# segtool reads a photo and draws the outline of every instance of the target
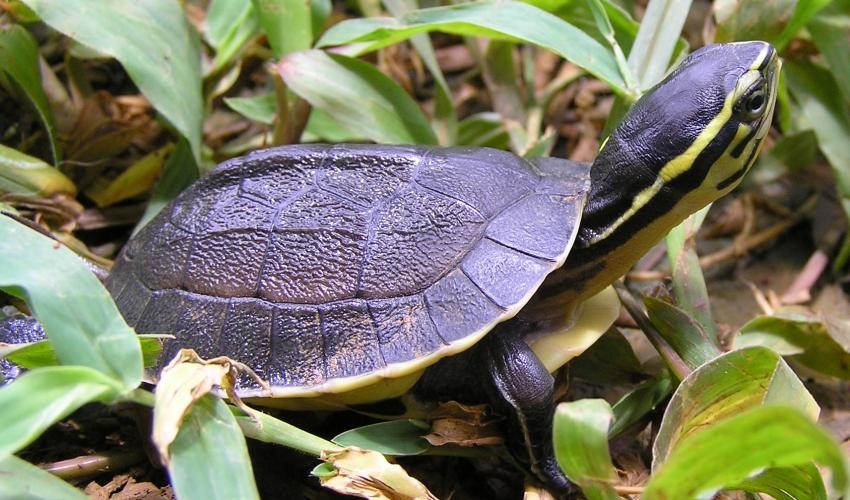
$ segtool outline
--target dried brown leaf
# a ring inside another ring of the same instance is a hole
[[[321,458],[335,468],[337,475],[320,478],[322,485],[340,493],[366,498],[386,500],[426,499],[437,499],[420,481],[409,476],[400,465],[389,463],[383,455],[374,451],[360,449],[355,447],[350,447],[342,450],[323,452]]]

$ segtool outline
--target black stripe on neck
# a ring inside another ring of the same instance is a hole
[[[687,194],[702,184],[711,168],[723,154],[734,137],[738,126],[737,120],[733,118],[724,124],[719,132],[698,156],[692,166],[683,173],[662,187],[656,195],[607,237],[595,243],[590,242],[595,234],[601,234],[612,221],[606,221],[607,225],[600,227],[586,226],[584,218],[580,227],[576,242],[564,266],[578,266],[590,261],[602,258],[617,248],[629,242],[639,232],[660,216],[670,211]],[[621,194],[631,202],[634,193]],[[576,284],[563,284],[566,288]],[[682,219],[690,214],[680,214]]]

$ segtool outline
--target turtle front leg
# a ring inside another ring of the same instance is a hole
[[[469,351],[442,360],[427,370],[414,389],[414,396],[425,401],[442,401],[453,400],[470,404],[488,403],[495,413],[507,418],[507,445],[512,454],[552,491],[564,496],[575,491],[575,487],[562,473],[555,459],[552,439],[554,378],[523,339],[523,333],[529,329],[521,320],[515,319],[499,325]]]
[[[490,404],[495,411],[508,419],[508,445],[514,455],[526,462],[531,472],[547,486],[560,494],[568,494],[575,491],[574,485],[566,478],[556,461],[553,448],[554,378],[515,329],[508,329],[510,322],[490,333],[483,342],[478,365],[482,370],[480,380],[486,390]]]

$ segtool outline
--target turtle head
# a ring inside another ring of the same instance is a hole
[[[780,63],[775,50],[769,43],[757,41],[706,46],[694,52],[663,80],[639,99],[606,141],[591,169],[591,188],[574,246],[561,273],[579,299],[598,292],[627,270],[671,229],[686,217],[733,189],[753,164],[770,127],[775,103]]]
[[[611,237],[624,225],[640,228],[674,210],[683,217],[723,195],[736,186],[752,165],[770,127],[774,108],[780,63],[773,47],[766,42],[754,41],[706,46],[692,53],[683,63],[637,101],[605,143],[591,170],[592,190],[584,214],[580,239],[585,245]],[[611,242],[623,243],[632,236],[625,233]]]
[[[698,189],[713,199],[725,194],[738,183],[751,166],[770,127],[775,101],[780,62],[773,47],[765,42],[742,42],[707,46],[692,53],[675,71],[649,91],[637,102],[611,137],[612,144],[600,153],[599,163],[611,162],[610,156],[627,155],[633,164],[684,196]]]

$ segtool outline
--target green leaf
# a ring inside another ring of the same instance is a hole
[[[258,15],[251,0],[216,0],[211,3],[207,13],[207,26],[206,39],[216,49],[215,57],[209,72],[215,72],[228,65],[250,40],[259,34],[260,26]]]
[[[12,25],[0,26],[0,74],[4,74],[14,81],[26,95],[38,114],[45,128],[50,146],[54,164],[58,165],[61,159],[61,154],[56,137],[54,118],[41,82],[38,48],[35,41],[28,31],[20,25]]]
[[[428,433],[430,427],[421,421],[409,420],[393,420],[359,427],[342,433],[333,438],[334,442],[345,447],[355,446],[376,451],[386,455],[418,455],[428,450],[431,446],[422,436]]]
[[[679,385],[666,410],[653,449],[653,471],[665,463],[683,441],[717,425],[721,421],[747,409],[759,406],[778,405],[790,406],[816,420],[819,409],[815,401],[794,373],[777,353],[765,348],[753,347],[730,352],[696,369]]]
[[[590,72],[610,85],[617,93],[626,93],[625,83],[612,53],[594,39],[574,26],[548,13],[529,4],[512,1],[482,1],[420,10],[404,15],[400,19],[388,18],[365,18],[346,20],[330,28],[317,43],[318,47],[364,42],[352,50],[357,54],[373,51],[399,42],[419,33],[438,31],[467,36],[480,36],[506,41],[531,43],[550,50]]]
[[[797,106],[798,112],[815,132],[820,149],[832,167],[837,182],[837,186],[846,215],[850,218],[850,149],[847,145],[850,134],[850,112],[839,87],[831,73],[817,65],[796,61],[787,61],[784,66],[789,89]],[[846,248],[839,253],[846,254]]]
[[[0,347],[0,357],[5,357],[10,361],[22,367],[30,370],[43,367],[56,366],[60,363],[53,346],[48,340],[19,344],[9,344],[4,347]],[[143,366],[147,368],[155,365],[162,348],[160,335],[137,335],[143,357]]]
[[[434,79],[435,87],[434,125],[440,145],[455,145],[457,138],[457,117],[453,103],[451,90],[441,70],[431,41],[427,34],[419,34],[411,37],[411,43],[418,53],[426,67]],[[416,0],[384,0],[384,4],[391,13],[397,18],[416,10],[417,4]]]
[[[321,109],[314,108],[311,112],[303,134],[301,138],[302,142],[311,142],[322,141],[330,143],[357,142],[364,142],[368,140],[361,132],[351,130],[340,124],[338,120],[329,113]]]
[[[840,0],[832,3],[820,12],[808,24],[812,39],[826,61],[827,66],[830,70],[843,94],[845,102],[850,103],[850,60],[847,56],[848,40],[850,40],[850,0]],[[823,4],[823,0],[815,3]]]
[[[5,216],[0,216],[0,287],[5,291],[26,301],[43,326],[61,361],[65,364],[76,364],[91,367],[123,383],[127,390],[136,388],[142,379],[142,358],[134,332],[127,326],[106,289],[76,255],[62,245]]]
[[[312,434],[281,420],[259,411],[253,411],[250,416],[244,415],[241,411],[231,407],[232,412],[237,412],[236,420],[245,436],[260,441],[278,444],[298,450],[316,457],[320,457],[323,451],[341,449],[338,445]]]
[[[52,345],[48,340],[19,344],[17,343],[0,346],[0,356],[7,358],[10,361],[23,368],[32,369],[43,367],[61,365]]]
[[[755,493],[765,493],[778,500],[795,500],[799,499],[816,500],[824,500],[828,498],[820,471],[811,462],[795,466],[771,468],[742,482],[730,487],[730,489]]]
[[[662,336],[672,347],[689,368],[693,370],[720,355],[720,351],[708,337],[704,330],[689,313],[669,303],[647,296],[644,300],[650,320]]]
[[[182,424],[176,438],[170,447],[171,457],[168,469],[176,497],[183,499],[258,499],[259,497],[244,437],[232,413],[221,399],[206,394],[194,404]]]
[[[278,59],[287,54],[303,50],[310,49],[313,40],[311,0],[252,0],[258,14],[260,24],[265,32],[272,50],[274,57]]]
[[[326,111],[351,131],[360,133],[378,143],[399,144],[436,144],[436,139],[425,116],[410,96],[394,81],[369,64],[346,56],[328,54],[318,49],[290,54],[278,66],[281,75],[289,88],[316,108]]]
[[[108,401],[122,394],[125,390],[118,381],[90,368],[79,366],[57,366],[37,369],[26,373],[10,384],[0,389],[0,457],[5,457],[21,449],[33,441],[54,423],[65,417],[86,403],[97,401]]]
[[[200,159],[203,111],[201,92],[200,43],[196,33],[187,20],[178,2],[171,0],[112,0],[108,2],[92,2],[88,0],[23,0],[47,24],[69,37],[117,59],[133,81],[154,106],[189,142],[196,160]]]
[[[0,497],[8,499],[49,500],[55,499],[74,500],[86,500],[90,498],[76,488],[46,471],[21,459],[14,456],[7,456],[0,460],[0,475],[3,479],[0,483]]]
[[[187,140],[181,140],[174,151],[168,159],[163,169],[163,174],[155,188],[142,217],[133,230],[134,235],[160,212],[159,211],[163,208],[182,191],[198,178],[199,174],[197,163],[193,157]]]
[[[502,120],[497,113],[491,112],[484,112],[471,115],[461,121],[458,125],[457,145],[464,145],[502,149],[507,149],[509,139]]]
[[[667,71],[670,62],[689,12],[691,1],[658,0],[651,0],[643,17],[628,59],[629,68],[637,76],[639,84],[641,90],[648,89],[660,81]]]
[[[716,346],[717,342],[717,335],[716,324],[712,316],[707,288],[696,250],[695,236],[710,208],[710,204],[686,218],[682,223],[671,229],[665,239],[667,250],[668,261],[672,270],[672,281],[677,304],[691,316],[705,334],[707,340]]]
[[[813,461],[830,468],[832,475],[832,484],[837,493],[846,495],[848,491],[848,473],[846,459],[842,451],[827,432],[816,425],[809,417],[794,409],[782,406],[768,406],[750,409],[706,428],[702,431],[684,438],[665,463],[654,475],[647,485],[643,498],[650,500],[709,496],[720,488],[733,487],[767,467],[789,467],[809,464]]]
[[[606,401],[598,399],[585,399],[557,405],[554,420],[554,441],[556,458],[560,466],[569,479],[577,484],[588,499],[615,499],[619,498],[613,487],[618,478],[612,463],[607,440],[609,427],[612,417],[611,408]]]
[[[225,97],[224,102],[233,110],[254,121],[270,125],[273,124],[277,109],[277,103],[275,93],[267,93],[249,97]]]
[[[663,375],[645,382],[619,400],[613,407],[614,421],[609,430],[609,436],[613,437],[643,418],[669,396],[673,390],[674,386],[672,379],[667,375]]]
[[[821,9],[830,4],[834,0],[798,0],[791,18],[783,31],[773,42],[777,50],[781,52],[794,37],[798,35],[800,31]]]
[[[757,345],[765,346],[817,372],[844,379],[850,379],[850,323],[845,319],[837,317],[827,317],[823,319],[799,314],[779,314],[775,316],[763,316],[755,318],[742,327],[740,333],[734,340],[734,349]]]
[[[0,193],[43,198],[48,198],[59,193],[67,193],[74,197],[77,191],[75,184],[57,169],[39,159],[0,144]]]

